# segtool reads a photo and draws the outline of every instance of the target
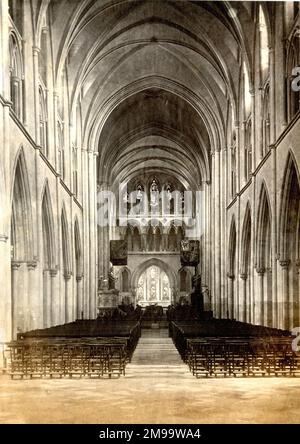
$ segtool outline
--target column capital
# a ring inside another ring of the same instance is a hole
[[[79,282],[82,280],[84,275],[82,274],[76,276],[76,281]]]
[[[259,276],[263,276],[266,270],[265,267],[261,266],[258,266],[256,269],[257,272]]]
[[[68,271],[70,272],[65,272],[63,275],[65,280],[69,280],[72,276],[72,272]]]
[[[247,281],[248,274],[246,273],[240,273],[240,278],[245,281],[246,279]]]
[[[235,276],[233,273],[227,272],[227,277],[232,280],[236,277]]]
[[[11,264],[12,269],[14,270],[18,270],[21,264],[21,262],[17,261],[12,261]]]
[[[279,261],[279,262],[282,268],[284,269],[288,269],[290,262],[290,260],[288,259],[282,259],[280,260]]]
[[[38,46],[34,46],[32,47],[33,53],[33,55],[38,55],[40,52],[40,48]]]
[[[53,279],[58,273],[58,269],[56,268],[52,269],[50,269],[49,271],[50,273],[50,275]]]
[[[296,259],[295,263],[296,267],[300,270],[300,258],[298,259]]]
[[[65,271],[64,274],[64,278],[67,280],[71,279],[72,275],[72,271]]]
[[[28,261],[27,264],[28,270],[34,270],[37,266],[37,261],[35,260],[31,260],[33,261]]]
[[[0,234],[0,242],[6,242],[8,240],[8,236],[4,234]]]

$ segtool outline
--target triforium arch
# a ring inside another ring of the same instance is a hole
[[[272,219],[270,203],[268,192],[264,181],[261,186],[259,197],[259,202],[256,227],[257,227],[256,246],[256,267],[258,287],[258,292],[255,298],[255,322],[264,325],[273,326],[273,314],[272,293]]]
[[[281,266],[282,282],[282,304],[280,317],[284,320],[283,327],[290,329],[299,325],[300,318],[299,304],[300,306],[299,295],[299,278],[300,256],[300,187],[299,174],[293,154],[289,152],[286,164],[281,199],[281,203],[279,233],[279,261]]]

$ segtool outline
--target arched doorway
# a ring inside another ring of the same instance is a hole
[[[166,307],[170,305],[172,300],[172,291],[170,281],[168,276],[166,272],[160,267],[156,265],[151,265],[142,272],[138,280],[137,290],[136,295],[136,300],[138,304],[145,307],[146,306],[156,304],[161,306]]]

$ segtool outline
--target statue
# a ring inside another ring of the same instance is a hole
[[[137,193],[136,200],[138,201],[142,201],[143,197],[143,189],[142,185],[139,184],[137,187]]]
[[[115,289],[115,282],[116,280],[114,275],[113,266],[111,266],[110,269],[108,276],[109,290],[114,289]]]
[[[150,190],[150,206],[153,207],[157,207],[158,205],[158,194],[159,192],[157,183],[155,178],[154,178],[151,185]]]

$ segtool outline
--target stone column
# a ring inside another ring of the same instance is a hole
[[[11,305],[12,311],[11,309],[12,317],[12,338],[16,340],[17,334],[17,310],[18,290],[18,273],[21,263],[16,261],[12,261],[11,266],[12,279],[11,290]]]
[[[101,280],[103,289],[108,289],[108,284],[109,264],[110,260],[109,243],[109,227],[100,225],[97,227],[98,231],[98,275]],[[99,192],[104,192],[109,191],[107,183],[102,183],[99,188]]]
[[[265,324],[264,323],[264,282],[265,268],[263,267],[258,267],[257,270],[259,281],[258,292],[259,290],[258,297],[258,301],[255,301],[255,323],[261,325]]]
[[[221,259],[220,264],[220,281],[221,279],[220,292],[221,302],[220,317],[226,317],[226,294],[227,290],[226,279],[227,262],[226,260],[227,256],[226,245],[227,234],[226,227],[227,210],[226,208],[228,200],[227,199],[227,185],[228,171],[227,167],[228,155],[227,148],[224,148],[221,153],[222,153],[222,162],[220,168],[221,178],[220,197],[221,201],[220,203],[221,207],[220,216],[220,255]]]
[[[247,277],[248,279],[247,273],[242,273],[241,272],[240,277],[242,281],[242,297],[240,303],[240,307],[239,312],[241,317],[241,321],[243,322],[247,322]]]
[[[281,328],[288,329],[289,329],[290,325],[290,309],[289,288],[289,270],[290,260],[280,260],[280,264],[282,268],[282,309],[281,311],[282,313]]]
[[[227,273],[228,293],[228,303],[226,312],[226,317],[232,319],[234,318],[234,276],[233,274]]]
[[[65,273],[64,276],[65,292],[64,290],[65,298],[65,323],[71,322],[72,320],[72,307],[69,300],[69,292],[71,273],[69,272]]]
[[[275,40],[275,53],[276,69],[274,70],[275,78],[274,85],[281,85],[282,87],[276,89],[276,95],[274,89],[276,116],[275,114],[276,122],[276,131],[275,138],[277,139],[285,128],[287,124],[286,119],[286,113],[285,109],[286,101],[285,74],[286,56],[285,51],[284,28],[284,9],[285,7],[284,2],[278,2],[276,5],[277,12],[276,17],[276,36],[279,36]]]
[[[77,316],[76,314],[77,319],[82,319],[83,317],[83,297],[82,293],[83,287],[83,275],[79,275],[77,276],[76,277],[76,293],[77,299]]]
[[[58,136],[57,131],[57,126],[58,108],[58,104],[59,96],[56,90],[53,93],[53,111],[54,117],[53,128],[54,148],[54,154],[53,152],[54,158],[54,164],[57,172],[58,171],[62,176],[61,165],[61,157],[62,153],[59,153],[57,148],[58,146],[57,140]]]
[[[88,185],[89,213],[88,227],[89,233],[89,307],[89,318],[92,319],[96,317],[97,293],[97,269],[96,265],[98,261],[97,252],[97,190],[96,165],[97,153],[89,149],[88,154]],[[107,254],[105,244],[102,253]]]
[[[38,328],[38,324],[37,320],[39,319],[40,315],[39,311],[39,307],[35,305],[35,295],[39,293],[38,285],[36,285],[36,275],[37,261],[31,261],[27,263],[28,273],[28,303],[24,308],[27,312],[25,318],[25,329],[30,330]]]
[[[216,313],[217,317],[221,318],[221,225],[220,202],[220,152],[216,150],[215,155],[215,175],[214,173],[215,181],[215,221],[214,219],[215,227],[215,287],[216,309]]]
[[[296,308],[297,306],[297,312],[295,317],[296,317],[298,324],[297,326],[300,326],[300,259],[297,259],[296,262],[297,271],[298,275],[298,294],[297,303]]]
[[[59,322],[58,316],[59,314],[58,306],[56,306],[56,278],[58,273],[58,269],[52,269],[49,271],[50,275],[50,293],[51,297],[50,304],[50,325],[57,325]]]
[[[279,312],[278,301],[279,297],[278,293],[277,276],[277,259],[276,252],[278,251],[277,242],[277,217],[272,217],[271,226],[271,232],[272,254],[271,260],[272,284],[272,324],[275,328],[279,326]],[[277,214],[277,170],[276,149],[274,145],[270,145],[271,152],[272,168],[272,180],[271,203],[271,213],[275,215]]]
[[[48,270],[43,270],[43,328],[47,328],[50,327],[50,321],[51,301],[51,288],[50,275],[50,271]]]
[[[40,146],[41,141],[40,140],[40,131],[39,110],[39,56],[40,50],[41,49],[34,45],[33,50],[33,67],[34,83],[34,87],[35,109],[35,140],[37,145]]]
[[[8,341],[11,339],[12,327],[12,292],[11,285],[12,281],[11,276],[12,271],[11,270],[10,243],[7,236],[3,234],[0,234],[0,250],[1,264],[0,271],[1,293],[2,295],[0,299],[0,342]],[[0,219],[4,215],[0,215]]]

